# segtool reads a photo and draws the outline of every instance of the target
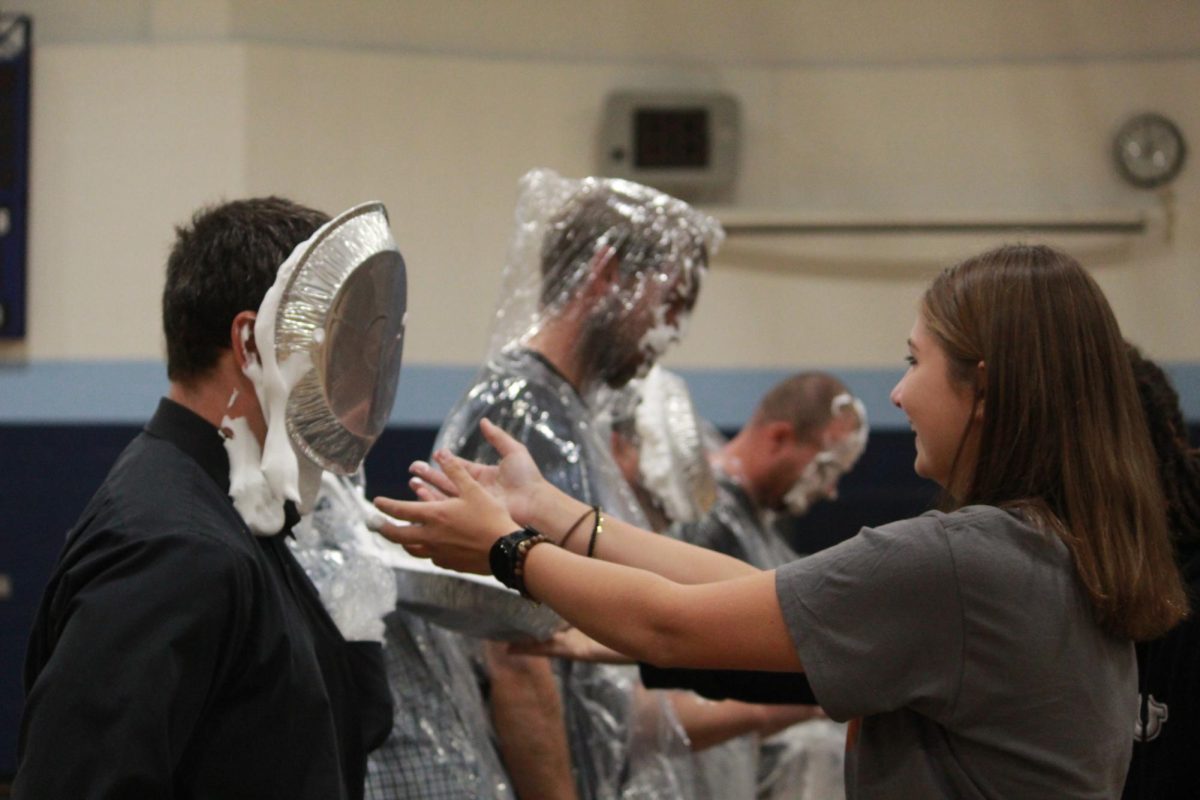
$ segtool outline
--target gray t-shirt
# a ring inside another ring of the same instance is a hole
[[[852,723],[846,770],[847,798],[1022,798],[1119,798],[1131,754],[1133,730],[1130,721],[1137,702],[1136,668],[1132,643],[1104,633],[1095,622],[1087,595],[1076,579],[1070,553],[1056,535],[1037,531],[1017,516],[994,507],[972,506],[947,514],[936,512],[862,532],[840,545],[778,569],[776,591],[798,653],[820,705],[837,721],[861,717],[861,728]]]

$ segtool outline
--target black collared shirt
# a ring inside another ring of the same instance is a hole
[[[217,429],[184,407],[164,399],[146,429],[127,447],[73,529],[46,590],[34,624],[25,669],[27,699],[20,734],[15,796],[26,798],[274,798],[326,800],[362,797],[366,753],[386,736],[392,710],[378,644],[345,643],[282,537],[253,537],[228,498],[228,460]]]

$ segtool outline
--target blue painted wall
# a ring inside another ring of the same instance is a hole
[[[44,363],[28,367],[0,366],[0,456],[4,474],[0,486],[0,571],[11,578],[12,594],[0,603],[0,777],[15,769],[16,741],[22,694],[21,673],[26,637],[40,596],[65,535],[123,447],[134,437],[167,386],[161,364],[144,362]],[[842,483],[840,501],[819,505],[790,531],[797,550],[811,553],[853,534],[858,528],[916,514],[931,506],[935,487],[912,474],[913,442],[904,420],[887,402],[887,393],[901,373],[897,370],[835,370],[867,404],[874,431],[860,465]],[[369,493],[407,497],[407,464],[428,455],[441,418],[471,380],[473,369],[418,366],[406,368],[391,425],[368,458]],[[736,431],[765,390],[786,373],[771,371],[684,371],[700,412],[727,432]],[[1200,366],[1174,366],[1171,370],[1193,426],[1193,439],[1200,442]]]
[[[42,361],[31,364],[0,364],[0,424],[141,424],[167,386],[164,365],[157,361]],[[769,369],[678,369],[689,385],[698,412],[720,428],[737,428],[742,424],[765,391],[792,371]],[[424,365],[405,366],[390,423],[398,427],[436,427],[475,374],[474,368]],[[832,368],[866,404],[873,428],[908,428],[904,418],[888,401],[888,394],[902,374],[902,364],[892,368],[870,369],[854,368]],[[1170,363],[1163,365],[1178,389],[1186,418],[1200,423],[1200,363]]]

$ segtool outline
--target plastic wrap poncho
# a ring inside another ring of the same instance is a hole
[[[397,592],[394,571],[373,556],[373,534],[365,527],[364,516],[369,510],[363,495],[362,476],[340,477],[325,473],[313,511],[297,528],[292,550],[320,593],[322,600],[346,637],[382,639],[394,714],[389,739],[369,756],[365,795],[368,800],[513,800],[509,779],[499,761],[473,655],[474,643],[395,607]]]
[[[587,397],[600,385],[621,386],[647,371],[668,347],[683,335],[709,260],[723,240],[723,232],[716,220],[665,194],[629,181],[592,178],[569,181],[548,170],[534,170],[522,178],[516,214],[516,230],[503,274],[487,357],[516,346],[529,345],[565,324],[572,327],[571,340],[559,344],[571,347],[570,357],[583,373],[577,389]]]
[[[602,507],[607,514],[645,527],[640,507],[612,459],[608,427],[598,418],[596,396],[601,387],[622,385],[649,369],[670,343],[678,339],[696,299],[707,261],[723,235],[715,221],[672,197],[628,181],[596,179],[568,180],[540,169],[524,176],[517,211],[517,230],[502,280],[501,296],[486,363],[474,383],[447,418],[436,444],[475,461],[495,462],[496,454],[479,433],[479,421],[487,417],[527,446],[546,479],[576,498]],[[581,798],[670,798],[694,796],[686,740],[663,696],[641,688],[635,668],[561,662],[558,666],[562,683],[568,740]]]
[[[617,437],[636,451],[636,470],[626,470],[626,477],[634,486],[636,494],[663,531],[678,530],[682,523],[701,524],[712,519],[718,489],[708,458],[709,437],[692,404],[690,394],[682,378],[657,365],[644,377],[607,397],[606,410]],[[716,745],[693,755],[694,796],[698,800],[717,800],[755,796],[759,761],[759,737],[750,733]]]
[[[710,449],[721,444],[705,433],[710,427],[698,419],[683,379],[656,366],[647,376],[614,395],[608,405],[613,425],[638,447],[637,481],[643,497],[664,513],[674,537],[739,558],[763,569],[772,569],[799,557],[765,521],[743,488],[721,471],[709,469]],[[758,797],[764,800],[817,800],[844,794],[842,769],[845,726],[825,720],[800,723],[761,742],[757,736],[740,737],[696,754],[696,798]],[[848,470],[865,445],[866,419],[860,403],[840,394],[831,410],[835,416],[853,409],[860,422],[854,434],[817,464],[834,460]],[[816,486],[823,497],[831,494],[837,475]]]

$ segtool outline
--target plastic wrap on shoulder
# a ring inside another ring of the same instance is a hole
[[[375,553],[375,535],[368,530],[365,519],[374,509],[365,498],[363,477],[361,472],[351,476],[322,475],[320,494],[312,511],[294,529],[295,536],[288,543],[299,562],[316,587],[324,605],[346,640],[382,641],[384,632],[383,618],[395,607],[397,592],[392,572]]]
[[[600,178],[568,179],[541,168],[523,176],[516,215],[516,229],[505,270],[488,354],[494,355],[510,345],[528,342],[556,320],[566,318],[587,321],[577,342],[585,365],[598,367],[591,374],[619,385],[641,370],[642,375],[665,348],[680,337],[687,317],[696,302],[704,272],[724,237],[719,222],[682,201],[651,188],[630,181]]]
[[[686,384],[681,377],[657,365],[645,377],[605,396],[604,408],[622,448],[633,448],[630,459],[637,464],[626,477],[646,494],[648,500],[661,510],[667,523],[691,522],[701,518],[710,510],[716,498],[716,482],[709,461],[708,440],[705,435],[703,422],[696,413]]]
[[[575,497],[587,500],[595,493],[590,476],[591,464],[582,451],[591,431],[590,414],[573,388],[536,352],[515,348],[490,359],[479,374],[473,387],[445,419],[436,447],[443,447],[470,460],[494,463],[498,455],[482,436],[480,423],[485,417],[524,444],[549,481]]]

